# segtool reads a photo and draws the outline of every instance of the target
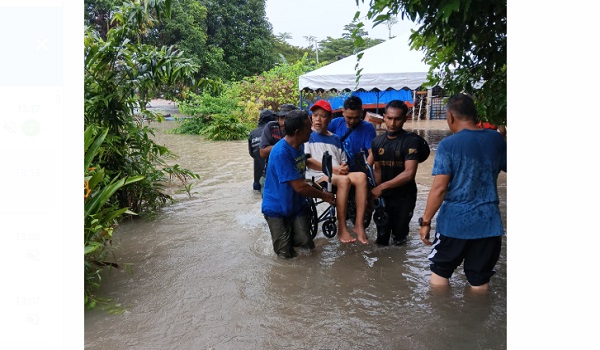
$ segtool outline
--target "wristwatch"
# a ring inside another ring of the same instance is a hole
[[[418,220],[418,222],[421,227],[426,226],[431,226],[431,221],[424,221],[422,217],[421,216]]]

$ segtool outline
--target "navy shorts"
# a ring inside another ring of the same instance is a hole
[[[437,232],[433,244],[431,253],[428,257],[431,262],[430,267],[431,271],[444,278],[450,278],[457,267],[464,261],[464,272],[469,283],[473,286],[479,286],[488,283],[490,279],[495,273],[494,268],[499,259],[501,250],[502,236],[491,237],[476,239],[461,239],[448,237]]]

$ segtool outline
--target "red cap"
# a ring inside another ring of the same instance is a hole
[[[310,107],[310,111],[312,111],[315,109],[313,108],[319,107],[331,113],[332,112],[332,108],[330,104],[330,103],[323,99],[319,99],[321,100],[316,101],[313,106]]]

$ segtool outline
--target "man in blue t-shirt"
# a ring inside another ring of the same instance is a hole
[[[502,237],[504,233],[499,206],[497,187],[497,179],[500,171],[507,171],[507,148],[505,139],[496,131],[480,128],[476,125],[478,121],[476,109],[472,98],[461,93],[448,99],[446,117],[450,130],[453,134],[443,139],[438,146],[432,171],[434,178],[423,216],[419,219],[421,240],[427,245],[434,245],[429,257],[431,273],[430,281],[432,285],[447,286],[454,271],[464,261],[465,276],[474,291],[488,291],[489,281],[495,272],[494,268],[500,256]],[[429,241],[430,237],[431,221],[439,208],[439,213],[436,220],[436,234],[433,243]]]
[[[297,255],[293,247],[297,246],[307,249],[314,249],[314,244],[310,231],[310,220],[308,203],[306,197],[320,198],[334,206],[336,197],[331,193],[319,190],[305,182],[306,158],[304,151],[304,143],[308,141],[311,131],[311,122],[306,111],[302,110],[293,110],[286,115],[284,120],[285,136],[271,148],[266,173],[261,210],[268,224],[270,230],[275,253],[280,257],[288,259]]]
[[[372,166],[371,146],[371,142],[376,136],[376,132],[374,126],[370,123],[363,120],[362,100],[357,96],[351,96],[344,101],[342,114],[343,118],[336,118],[332,120],[328,126],[328,130],[339,136],[347,156],[350,172],[363,171],[356,163],[355,158],[362,150],[367,155],[368,163]]]
[[[284,123],[285,116],[292,110],[298,110],[298,107],[292,104],[283,104],[278,112],[273,114],[277,117],[277,120],[271,121],[264,126],[262,134],[260,135],[259,144],[259,154],[260,158],[264,159],[265,164],[262,170],[262,175],[259,180],[259,185],[263,186],[266,173],[266,165],[268,162],[269,154],[272,148],[279,140],[283,138],[285,134]],[[261,191],[262,193],[262,186]]]

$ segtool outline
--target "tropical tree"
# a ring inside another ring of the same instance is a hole
[[[367,18],[377,25],[399,15],[420,25],[410,37],[411,48],[424,51],[426,64],[430,65],[429,85],[433,86],[441,84],[446,94],[466,93],[472,95],[476,101],[479,113],[482,118],[496,124],[506,124],[507,109],[506,94],[507,72],[507,0],[370,0]],[[360,18],[360,10],[354,18]],[[356,36],[356,42],[360,44],[360,39]]]
[[[144,32],[154,24],[159,16],[168,15],[168,1],[149,0],[145,1],[137,1],[125,4],[113,10],[113,16],[110,22],[112,26],[103,40],[94,29],[87,27],[84,38],[84,98],[84,123],[86,127],[92,125],[110,130],[106,138],[107,148],[100,165],[105,168],[108,178],[118,175],[130,177],[140,175],[146,176],[142,180],[115,193],[122,207],[131,207],[136,212],[152,211],[165,204],[169,197],[160,192],[160,183],[164,175],[162,169],[165,157],[174,157],[166,147],[155,144],[152,140],[153,131],[148,125],[144,125],[143,120],[161,120],[161,116],[146,110],[146,104],[157,90],[164,86],[185,82],[192,76],[196,68],[190,60],[183,57],[181,52],[169,47],[158,48],[153,46],[139,43]],[[154,12],[154,17],[148,9]]]
[[[308,44],[308,49],[315,52],[316,60],[317,65],[319,62],[319,55],[318,57],[319,49],[319,44],[316,37],[312,35],[308,35],[310,36],[304,36],[304,39],[308,41],[309,45]]]
[[[203,1],[207,9],[207,46],[216,47],[223,49],[223,62],[224,66],[221,75],[225,81],[242,79],[244,77],[255,75],[272,68],[277,59],[273,54],[273,36],[271,24],[266,20],[265,0],[241,0],[237,1],[223,0]]]
[[[117,7],[123,4],[124,0],[84,0],[84,24],[89,27],[93,28],[97,32],[100,37],[105,39],[107,33],[111,26],[112,11]]]
[[[392,39],[393,37],[391,33],[392,29],[393,26],[398,23],[398,19],[395,17],[391,17],[385,21],[385,23],[388,29],[388,39]]]
[[[279,55],[273,55],[274,42],[271,25],[266,19],[265,0],[243,0],[234,2],[223,0],[210,1],[206,0],[142,0],[154,15],[157,10],[155,4],[167,2],[171,8],[170,16],[163,16],[162,20],[143,30],[142,43],[157,46],[172,46],[186,55],[198,68],[195,76],[197,81],[204,79],[230,81],[260,73],[271,68],[279,59]],[[102,39],[106,37],[106,33],[112,25],[110,21],[113,9],[127,2],[123,0],[85,0],[85,24],[96,29]]]
[[[293,38],[291,34],[292,33],[286,32],[281,32],[283,33],[279,33],[275,36],[276,38],[277,39],[283,41],[289,40]]]
[[[274,46],[273,51],[275,59],[277,57],[276,64],[292,64],[302,59],[304,55],[312,52],[308,49],[295,46],[289,44],[285,41],[292,38],[288,33],[281,33],[273,37]]]
[[[209,15],[207,8],[203,1],[195,0],[179,0],[173,3],[171,18],[160,22],[148,36],[147,43],[157,46],[172,46],[184,52],[186,56],[192,60],[194,64],[198,66],[196,76],[200,81],[200,77],[215,80],[220,80],[225,74],[227,68],[223,49],[217,46],[208,44],[208,38],[207,29],[208,25],[207,18]]]
[[[379,39],[374,39],[368,38],[368,32],[361,28],[357,30],[357,23],[352,22],[344,26],[344,31],[341,38],[334,38],[328,37],[320,42],[322,62],[331,62],[354,54],[383,42],[385,40]],[[353,32],[357,33],[354,35],[360,35],[363,39],[362,45],[357,48],[354,44],[354,39],[351,37]]]

